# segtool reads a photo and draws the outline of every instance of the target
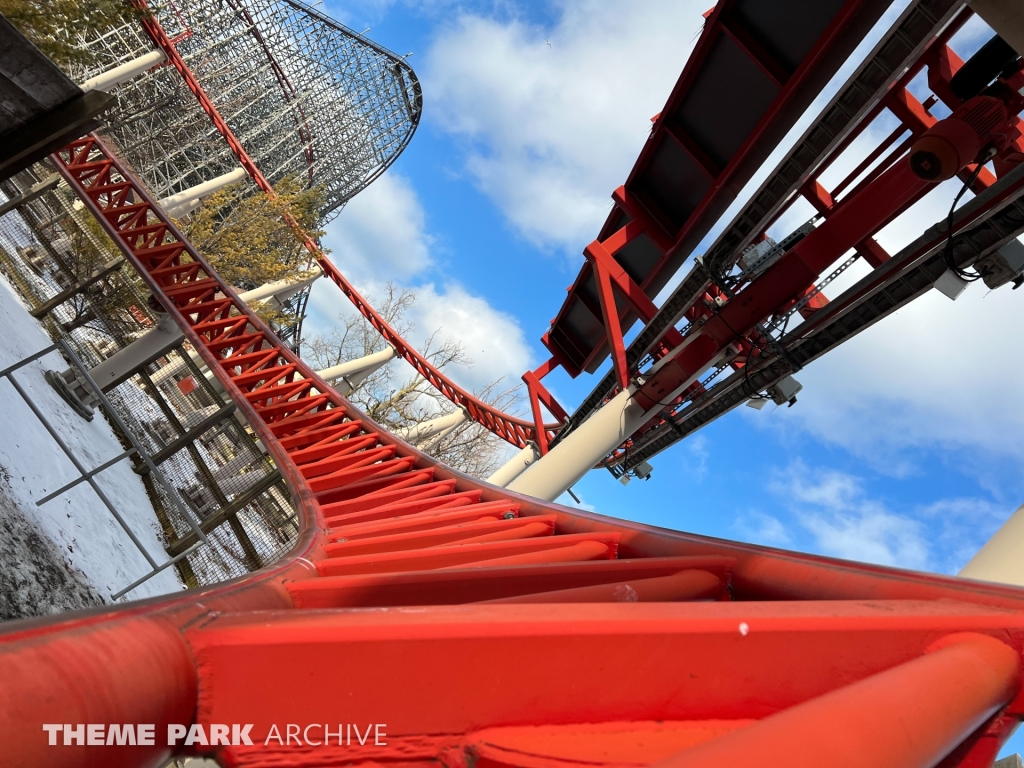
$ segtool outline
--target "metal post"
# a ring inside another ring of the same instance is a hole
[[[165,314],[160,316],[157,326],[92,369],[87,377],[83,375],[84,368],[77,374],[73,368],[68,368],[61,372],[47,371],[47,380],[69,404],[82,414],[84,408],[91,415],[91,411],[100,401],[100,395],[132,377],[142,367],[170,351],[182,342],[183,335],[170,316]]]
[[[318,375],[329,383],[335,383],[341,380],[341,387],[336,384],[335,388],[344,395],[348,395],[358,387],[367,377],[380,368],[396,356],[396,350],[390,345],[383,350],[369,355],[318,371]]]
[[[117,270],[125,263],[124,257],[118,257],[105,264],[98,266],[92,273],[68,288],[58,293],[35,309],[30,310],[29,314],[36,319],[40,319],[57,307]]]
[[[257,288],[239,294],[239,299],[249,305],[258,302],[275,299],[281,304],[293,295],[311,285],[324,274],[319,267],[315,266],[309,270],[294,278],[288,278],[267,283]]]
[[[499,487],[505,487],[520,475],[541,456],[535,444],[530,443],[516,454],[506,463],[487,478],[486,482]]]
[[[166,313],[159,317],[157,326],[92,369],[88,373],[102,386],[100,391],[106,392],[135,375],[143,366],[166,354],[184,341],[184,334]],[[91,420],[91,412],[99,401],[98,397],[72,369],[68,368],[61,372],[52,371],[47,373],[47,380],[75,410],[86,418]],[[272,282],[253,290],[240,294],[239,298],[246,303],[274,299],[279,301],[310,284],[322,274],[317,267],[313,276],[294,280],[284,280]],[[161,381],[181,371],[186,364],[181,360],[164,367],[154,375],[154,381]],[[193,350],[187,354],[202,369],[206,365]]]
[[[166,55],[161,50],[156,50],[125,63],[117,66],[83,82],[80,87],[83,92],[96,90],[101,91],[108,91],[114,87],[133,78],[162,63],[166,60]]]
[[[716,365],[727,353],[723,351],[719,353],[681,383],[664,400],[648,410],[633,397],[638,388],[634,384],[622,391],[519,476],[510,481],[507,486],[510,490],[550,501],[557,498],[641,427],[661,412],[676,397],[708,370]],[[661,362],[666,363],[671,359],[667,355]]]
[[[64,340],[60,340],[55,346],[59,347],[84,377],[86,381],[99,395],[100,401],[104,407],[107,414],[129,441],[134,449],[142,459],[153,475],[165,490],[188,524],[204,543],[208,543],[206,537],[200,530],[196,522],[181,502],[177,494],[167,481],[163,473],[156,467],[148,453],[139,442],[125,424],[104,394],[99,390],[98,386],[84,366]]]
[[[468,420],[468,415],[464,409],[459,408],[451,413],[401,429],[396,429],[393,434],[408,442],[415,444],[432,437],[441,432],[448,432]]]
[[[44,415],[32,401],[28,395],[10,372],[6,377],[54,440],[81,475],[86,476],[86,480],[138,549],[154,569],[158,567],[156,562],[143,546],[95,480],[78,460],[64,441],[51,425]]]
[[[417,448],[423,452],[428,453],[438,445],[447,437],[457,430],[468,419],[464,419],[456,423],[451,425],[443,429],[425,442],[421,443],[417,443]]]
[[[972,579],[1024,586],[1024,505],[1008,519],[959,572],[959,576]]]
[[[54,174],[36,183],[23,193],[0,204],[0,217],[11,211],[21,207],[56,187],[62,179],[59,175]]]
[[[94,385],[81,363],[64,341],[60,341],[0,371],[0,377],[6,377],[54,440],[80,473],[79,478],[36,502],[40,506],[81,483],[88,482],[95,492],[154,569],[127,589],[132,589],[162,570],[173,560],[159,567],[138,540],[95,481],[95,476],[116,463],[134,454],[140,455],[154,473],[193,530],[197,533],[203,543],[209,543],[192,518],[182,506],[162,474],[158,473],[149,456],[113,410],[106,398],[101,396],[101,400],[108,413],[134,447],[90,471],[86,471],[42,413],[31,400],[13,375],[15,371],[59,348],[66,354],[73,364]],[[112,597],[116,599],[125,593],[127,588]]]
[[[248,176],[243,168],[237,168],[208,181],[191,187],[181,192],[171,195],[160,200],[159,204],[165,211],[167,215],[173,218],[180,218],[196,209],[200,204],[203,198],[233,184],[240,182]]]

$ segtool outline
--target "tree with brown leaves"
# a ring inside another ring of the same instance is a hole
[[[0,12],[13,24],[43,53],[66,71],[94,64],[95,54],[80,45],[81,39],[93,39],[141,14],[127,0],[0,0]]]
[[[267,283],[300,277],[310,266],[311,257],[284,218],[286,212],[291,214],[314,239],[324,234],[316,228],[320,222],[324,196],[321,187],[305,188],[292,176],[275,185],[276,198],[272,199],[260,192],[255,192],[248,182],[231,185],[209,196],[183,223],[184,232],[200,253],[208,259],[222,278],[240,291],[251,290]],[[297,321],[298,317],[262,306],[256,308],[261,317],[278,330]]]

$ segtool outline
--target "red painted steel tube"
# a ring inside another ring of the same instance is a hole
[[[901,768],[931,768],[1011,700],[1018,691],[1019,659],[1014,649],[991,637],[975,633],[946,637],[937,648],[919,658],[788,709],[748,727],[690,749],[658,764],[656,768],[715,768],[744,764],[752,758],[760,768]]]
[[[384,574],[329,577],[299,582],[288,587],[298,608],[321,608],[461,604],[515,597],[540,592],[572,590],[576,588],[625,583],[655,582],[659,577],[694,571],[710,575],[722,586],[729,580],[733,563],[728,557],[669,557],[626,560],[598,560],[491,567],[484,571],[472,568],[419,571]]]
[[[6,647],[0,657],[0,684],[5,692],[0,698],[0,732],[4,737],[4,765],[84,765],[86,756],[112,768],[143,764],[161,764],[171,757],[165,738],[167,723],[191,723],[196,705],[197,672],[179,627],[157,616],[143,616],[124,621],[66,632],[57,637],[29,637]],[[84,730],[80,742],[55,732],[55,746],[50,746],[43,724],[152,724],[153,745],[86,745]]]
[[[494,603],[565,603],[588,602],[651,602],[693,600],[712,597],[721,591],[722,584],[718,576],[703,570],[688,570],[673,575],[543,592],[496,599],[485,602]]]

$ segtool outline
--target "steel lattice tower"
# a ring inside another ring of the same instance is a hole
[[[297,0],[191,0],[154,7],[153,12],[250,156],[273,183],[291,174],[325,190],[325,222],[391,164],[408,143],[420,119],[422,100],[418,78],[403,59]],[[106,115],[107,133],[126,163],[142,176],[155,196],[166,198],[237,168],[237,159],[172,66],[159,66],[112,89],[118,100],[116,109]],[[154,46],[139,23],[132,21],[93,40],[82,41],[97,57],[93,68],[75,74],[80,81],[150,53]]]

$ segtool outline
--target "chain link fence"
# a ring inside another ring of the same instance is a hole
[[[104,393],[122,421],[166,476],[170,491],[156,482],[143,462],[136,466],[154,508],[168,554],[175,557],[193,546],[198,539],[179,509],[182,503],[199,521],[210,542],[175,564],[187,586],[207,585],[242,575],[273,562],[290,549],[298,534],[297,518],[279,473],[231,402],[187,342],[183,341]],[[0,183],[0,271],[54,341],[63,340],[90,369],[155,329],[160,319],[145,285],[63,180],[44,162]],[[127,449],[130,442],[125,434],[117,434]]]

